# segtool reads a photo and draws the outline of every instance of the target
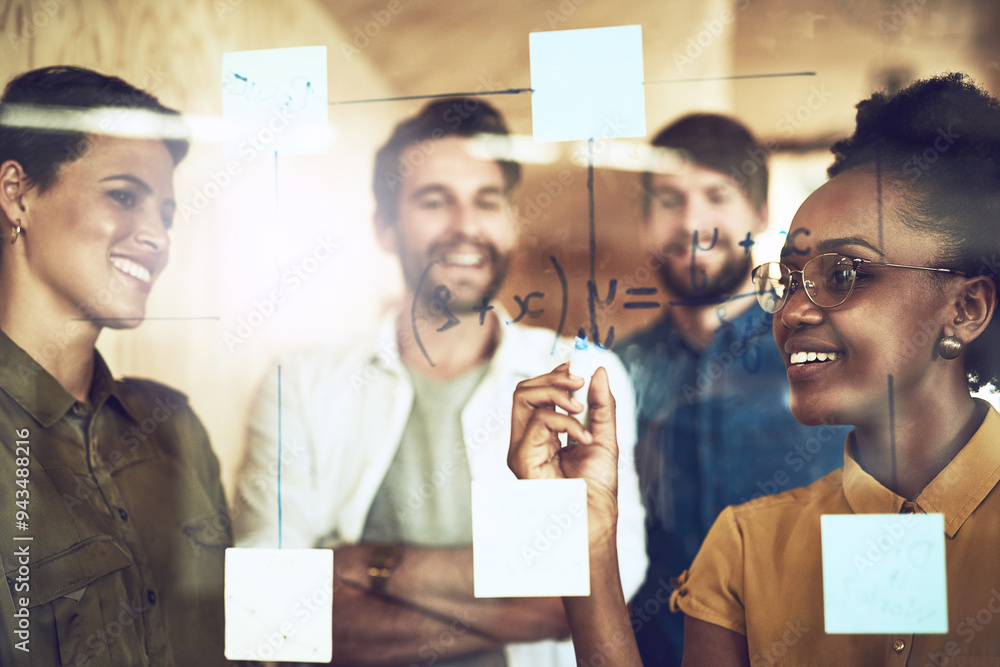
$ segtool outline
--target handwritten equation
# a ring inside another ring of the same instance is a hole
[[[610,309],[621,296],[621,308],[629,310],[658,309],[664,304],[654,298],[660,291],[659,286],[635,286],[619,290],[619,280],[608,279],[606,289],[594,279],[587,279],[586,285],[589,325],[588,339],[600,347],[610,350],[615,340],[615,329],[613,325],[601,333],[599,311]],[[709,285],[705,270],[696,268],[698,252],[709,252],[717,247],[720,232],[715,228],[710,242],[704,245],[697,231],[692,235],[689,267],[693,293],[704,292]],[[546,309],[541,306],[547,296],[544,291],[533,291],[513,296],[518,312],[507,325],[540,318]],[[441,283],[432,289],[431,311],[439,314],[446,320],[434,331],[443,332],[461,324],[462,320],[452,312],[448,305],[452,298],[449,288]],[[672,300],[667,304],[673,306],[717,305],[716,314],[720,321],[720,327],[736,326],[727,319],[727,312],[724,303],[755,295],[751,292],[719,297]],[[430,271],[439,261],[435,260],[426,266],[415,289],[411,312],[411,325],[416,343],[431,366],[435,365],[424,347],[417,325],[419,295],[424,293],[423,289]],[[569,286],[566,274],[556,257],[549,255],[549,260],[558,278],[561,291],[561,312],[553,346],[563,334],[568,303]],[[487,313],[496,309],[485,296],[472,310],[479,315],[479,326],[484,325]],[[747,231],[745,238],[737,244],[747,256],[755,244],[751,233]],[[792,244],[782,251],[782,257],[790,253],[807,254],[811,249],[801,249]],[[751,361],[748,371],[755,372],[760,363]],[[796,237],[800,231],[808,235],[808,230],[798,230]],[[755,336],[758,332],[747,333]]]

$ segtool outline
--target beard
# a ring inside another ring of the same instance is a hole
[[[668,260],[661,266],[659,272],[664,285],[679,299],[710,302],[727,298],[735,294],[748,279],[752,267],[752,257],[741,250],[737,253],[727,249],[726,259],[722,267],[711,275],[695,267],[693,277],[690,258],[682,265],[677,262],[672,263]]]
[[[450,239],[444,242],[433,244],[423,259],[411,258],[402,262],[404,278],[408,287],[415,292],[418,303],[432,314],[447,317],[448,312],[458,316],[471,314],[485,302],[493,301],[504,282],[510,263],[510,253],[501,253],[493,244],[465,239]],[[434,264],[447,255],[452,248],[458,246],[472,247],[485,258],[486,265],[490,267],[491,273],[487,282],[468,280],[461,278],[437,279]]]

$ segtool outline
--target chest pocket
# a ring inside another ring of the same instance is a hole
[[[5,575],[14,601],[25,597],[29,598],[31,664],[48,664],[75,665],[85,657],[84,664],[111,667],[111,657],[106,641],[123,641],[126,634],[142,637],[141,621],[137,622],[133,614],[126,614],[117,609],[102,609],[102,599],[107,602],[109,592],[118,600],[127,600],[127,595],[121,581],[104,580],[116,572],[132,566],[131,558],[116,539],[109,536],[90,537],[62,551],[31,562],[28,566],[28,576],[24,577],[19,564],[13,562]],[[129,621],[119,623],[118,616],[128,616]],[[137,642],[129,641],[123,642],[141,647],[142,639]]]

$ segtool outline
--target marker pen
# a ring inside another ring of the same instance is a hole
[[[570,360],[570,373],[584,378],[585,382],[582,388],[573,393],[574,398],[584,405],[584,411],[575,416],[585,428],[589,426],[589,411],[588,398],[589,386],[593,375],[601,364],[598,356],[596,346],[588,346],[588,341],[582,327],[578,332]]]

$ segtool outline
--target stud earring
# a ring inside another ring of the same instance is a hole
[[[10,244],[12,245],[16,242],[20,235],[22,230],[19,218],[18,219],[10,237]]]
[[[945,359],[951,360],[957,358],[962,352],[964,345],[960,338],[950,335],[942,338],[938,344],[938,351],[940,356]]]

